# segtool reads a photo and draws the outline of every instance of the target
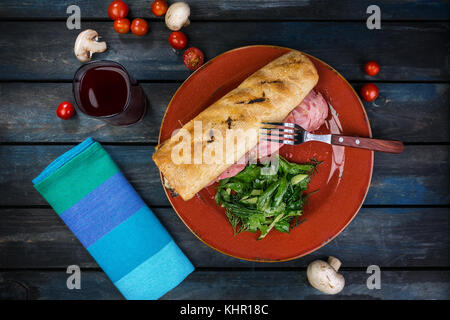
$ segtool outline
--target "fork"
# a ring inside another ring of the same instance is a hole
[[[317,141],[339,146],[345,146],[382,152],[398,154],[403,152],[404,146],[401,141],[391,140],[384,140],[351,136],[332,134],[319,135],[308,132],[298,125],[294,123],[262,122],[263,126],[260,129],[263,136],[263,140],[271,142],[276,142],[281,144],[296,145],[310,141]]]

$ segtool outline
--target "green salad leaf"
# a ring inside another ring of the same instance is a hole
[[[251,164],[234,177],[224,179],[219,181],[219,187],[215,196],[216,203],[225,208],[225,213],[234,231],[235,235],[243,231],[260,232],[258,239],[263,239],[272,229],[289,234],[292,225],[299,225],[298,218],[302,215],[303,205],[307,199],[304,193],[316,168],[320,163],[316,159],[304,164],[291,163],[279,155],[278,171],[271,174],[263,174],[261,169],[269,165]]]

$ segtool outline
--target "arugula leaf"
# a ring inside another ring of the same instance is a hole
[[[278,206],[281,204],[282,200],[288,189],[289,184],[286,178],[287,177],[282,177],[279,181],[279,185],[276,193],[273,200],[273,206],[277,207]]]
[[[302,214],[303,206],[308,196],[304,196],[312,175],[320,163],[315,159],[306,164],[291,163],[280,156],[279,161],[278,171],[269,175],[262,174],[261,169],[271,164],[249,164],[245,169],[235,176],[221,180],[215,198],[217,204],[225,208],[225,213],[231,225],[235,235],[245,231],[260,232],[258,239],[262,239],[273,229],[286,233],[295,225],[299,225],[298,219]]]
[[[226,184],[225,183],[224,187],[236,191],[237,193],[241,193],[245,191],[247,189],[248,185],[244,183],[240,182],[230,182]]]
[[[259,196],[257,203],[257,208],[258,210],[262,210],[268,207],[270,204],[271,197],[274,193],[280,184],[280,181],[277,181],[273,183]]]
[[[281,169],[283,173],[296,175],[299,174],[303,173],[307,173],[314,169],[316,165],[312,164],[301,164],[291,163],[287,161],[287,160],[280,156],[279,157],[279,166]]]
[[[288,233],[289,233],[290,228],[290,224],[289,222],[285,220],[281,220],[276,223],[274,227],[275,229],[281,232]]]
[[[250,183],[260,176],[261,172],[261,168],[255,164],[253,164],[248,166],[242,171],[235,176],[234,175],[233,179],[241,181],[248,183]]]

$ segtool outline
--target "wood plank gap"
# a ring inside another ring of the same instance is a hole
[[[431,208],[429,209],[442,208],[450,208],[450,204],[444,205],[395,205],[397,204],[388,205],[382,204],[384,205],[362,205],[362,208],[388,209],[424,209]],[[51,209],[50,205],[0,205],[0,210],[21,209]],[[158,206],[150,206],[150,209],[172,209],[171,205],[160,205]]]
[[[449,141],[443,142],[410,142],[404,141],[403,143],[408,146],[428,146],[433,145],[446,146],[450,145],[450,143]]]
[[[81,142],[21,142],[15,141],[13,142],[0,142],[0,146],[68,146],[77,145]],[[102,145],[111,146],[148,146],[153,147],[157,145],[157,143],[155,142],[105,142],[99,141]]]
[[[248,267],[196,267],[195,272],[280,272],[287,271],[298,272],[302,272],[306,271],[307,267],[260,267],[256,268]],[[379,266],[382,271],[416,271],[420,272],[439,271],[450,271],[450,266],[438,267],[440,266],[434,267],[397,267]],[[64,271],[67,269],[58,267],[56,268],[0,268],[0,272],[13,272],[17,271],[34,272],[53,272]],[[338,270],[349,272],[357,272],[366,271],[367,267],[342,267]],[[104,272],[100,267],[82,267],[79,269],[83,272]]]
[[[385,208],[387,209],[392,208],[400,208],[398,209],[405,208],[450,208],[450,204],[442,205],[439,204],[435,205],[395,205],[397,204],[389,205],[384,205],[386,204],[380,205],[375,205],[371,204],[373,205],[363,205],[362,208],[376,208],[380,209]]]
[[[232,19],[226,18],[204,19],[194,18],[190,19],[191,23],[200,23],[223,22],[227,23],[244,22],[260,23],[271,22],[330,22],[334,23],[355,22],[360,22],[365,23],[367,19],[310,19],[306,18],[294,19],[296,18],[283,19],[273,18],[275,19],[262,18],[248,19],[240,18]],[[65,17],[44,17],[46,18],[38,17],[18,17],[10,16],[8,17],[2,17],[2,21],[11,22],[64,22],[68,19]],[[383,18],[383,23],[419,23],[442,22],[449,22],[450,20],[446,19],[438,19],[434,20],[426,19],[395,19]],[[81,21],[86,23],[93,22],[113,22],[108,18],[88,17],[83,17]],[[150,17],[145,17],[145,20],[152,22],[157,22],[164,23],[164,20],[160,18]]]
[[[52,80],[44,79],[12,79],[8,80],[4,79],[0,79],[0,84],[3,83],[48,83],[72,83],[72,80],[64,79],[50,79]]]
[[[306,271],[307,267],[260,267],[256,268],[248,267],[231,267],[226,268],[218,267],[199,267],[194,270],[205,272],[218,272],[222,271],[227,272],[231,271],[248,272],[256,272],[279,271]],[[407,266],[397,267],[379,266],[382,271],[450,271],[450,266],[438,267],[440,266],[435,267],[431,266],[423,267],[409,267]],[[367,267],[347,267],[343,266],[338,270],[343,271],[355,272],[366,271]],[[326,257],[322,258],[326,260]]]
[[[390,84],[450,84],[450,80],[391,80],[365,79],[345,79],[353,85],[365,84],[367,83]],[[0,84],[5,83],[40,83],[44,84],[63,83],[72,83],[72,80],[64,79],[0,79]],[[168,83],[181,84],[185,81],[174,79],[141,79],[137,81],[140,83],[161,84]]]
[[[32,141],[34,142],[20,141],[16,141],[12,142],[0,142],[0,146],[66,146],[77,145],[81,142],[38,142]],[[155,142],[105,142],[99,141],[102,145],[113,146],[147,146],[154,147],[158,144]],[[403,141],[404,145],[409,146],[450,146],[450,141],[438,142],[413,142]]]
[[[450,84],[450,81],[446,80],[386,80],[370,79],[367,75],[367,79],[346,79],[347,81],[353,85],[365,84],[367,83],[386,84]]]
[[[64,79],[9,79],[11,80],[5,79],[0,79],[0,84],[5,83],[39,83],[43,84],[66,83],[72,83],[72,80]],[[148,83],[163,84],[167,83],[168,84],[174,83],[175,84],[180,84],[184,82],[182,80],[170,79],[166,80],[162,79],[163,80],[153,79],[141,79],[137,82],[142,83]]]
[[[22,209],[32,209],[30,210],[37,209],[51,209],[51,206],[49,205],[14,205],[10,206],[6,205],[0,205],[0,210]],[[162,205],[158,206],[150,206],[150,209],[169,209],[173,208],[169,205]]]

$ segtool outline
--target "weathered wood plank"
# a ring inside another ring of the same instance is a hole
[[[127,127],[115,127],[84,115],[80,111],[71,121],[61,121],[56,115],[56,107],[60,102],[69,100],[75,105],[72,92],[72,85],[68,83],[0,83],[0,97],[2,112],[0,120],[0,127],[3,128],[0,137],[1,142],[18,142],[22,143],[35,142],[80,142],[89,136],[103,142],[124,142],[157,143],[161,122],[168,103],[178,87],[179,83],[142,84],[148,99],[148,109],[144,120],[135,125]]]
[[[435,81],[450,79],[450,69],[448,57],[448,24],[443,22],[417,23],[413,22],[397,23],[384,22],[382,30],[368,30],[363,22],[343,22],[338,24],[331,22],[198,22],[185,29],[191,45],[202,49],[207,59],[234,48],[248,45],[265,44],[285,46],[304,51],[325,61],[342,73],[347,78],[353,80],[374,79],[365,75],[362,66],[366,60],[375,59],[381,64],[382,70],[376,79],[380,80]],[[71,80],[75,71],[80,64],[73,55],[73,45],[79,30],[67,30],[64,20],[51,22],[0,22],[1,37],[0,50],[2,58],[0,62],[0,80]],[[119,35],[112,29],[112,22],[83,22],[82,28],[94,28],[107,41],[109,48],[105,53],[95,55],[96,59],[108,59],[121,62],[135,78],[151,80],[183,80],[190,74],[183,64],[180,54],[175,54],[167,42],[170,32],[162,22],[150,22],[150,32],[144,37],[137,37],[131,34]]]
[[[381,290],[368,290],[366,283],[368,276],[365,271],[341,271],[346,280],[346,286],[338,296],[330,296],[322,294],[310,286],[306,278],[306,272],[291,271],[275,272],[196,272],[172,291],[165,295],[162,299],[255,299],[259,300],[268,299],[280,300],[289,299],[449,299],[450,272],[446,271],[439,272],[433,271],[382,271]],[[277,283],[273,286],[267,285]]]
[[[207,19],[222,20],[226,19],[235,20],[243,19],[250,20],[258,19],[271,20],[297,19],[301,20],[318,19],[332,20],[351,19],[363,20],[367,19],[366,8],[374,2],[367,0],[360,1],[344,0],[337,1],[323,0],[316,0],[312,2],[308,0],[265,0],[251,1],[229,0],[189,0],[193,20],[203,20]],[[66,9],[71,3],[80,6],[83,19],[102,18],[107,19],[107,8],[110,1],[92,1],[84,0],[74,1],[64,0],[55,2],[50,0],[21,2],[10,0],[3,0],[0,7],[0,18],[67,18]],[[375,3],[380,6],[383,20],[444,20],[449,18],[450,7],[448,3],[437,0],[417,0],[413,1],[395,0],[380,0]],[[155,18],[149,9],[149,0],[126,1],[130,8],[130,14],[134,17]]]
[[[149,100],[149,106],[148,113],[142,122],[132,126],[123,128],[110,126],[79,113],[76,118],[69,121],[62,121],[55,116],[56,107],[61,101],[69,100],[75,103],[72,97],[72,87],[70,83],[0,83],[0,98],[2,110],[0,142],[26,143],[31,142],[79,142],[90,136],[102,142],[121,142],[156,143],[162,118],[171,97],[181,83],[143,83],[142,86]],[[410,142],[450,142],[450,131],[448,126],[450,97],[450,84],[415,84],[379,83],[380,98],[371,103],[366,103],[366,108],[372,128],[374,137],[397,139]],[[361,83],[351,83],[357,90]]]
[[[196,271],[187,277],[181,284],[160,299],[167,300],[186,299],[221,300],[284,300],[307,299],[383,299],[387,300],[408,299],[449,299],[450,279],[450,271],[381,271],[381,289],[368,289],[366,283],[368,276],[365,271],[347,271],[342,271],[346,281],[346,285],[342,292],[335,296],[324,295],[310,286],[306,280],[306,271]],[[64,270],[58,271],[13,271],[0,273],[0,298],[7,299],[124,299],[121,295],[103,272],[97,271],[81,271],[81,290],[69,290],[66,286],[67,275]]]
[[[397,139],[408,142],[448,142],[450,137],[450,130],[448,124],[450,113],[448,106],[450,105],[450,85],[446,84],[404,84],[382,83],[378,85],[380,92],[380,97],[375,101],[370,103],[364,102],[369,119],[374,137],[389,139]],[[359,92],[361,85],[354,85]]]
[[[2,174],[0,177],[0,205],[21,205],[46,204],[40,195],[34,189],[32,185],[31,180],[52,161],[71,147],[65,146],[2,146],[0,149],[0,159],[5,160],[0,165],[0,171]],[[149,204],[157,206],[162,205],[167,205],[168,201],[161,186],[160,177],[159,173],[151,158],[155,148],[151,146],[137,146],[133,147],[123,146],[105,146],[106,150],[110,153],[120,168],[124,171],[126,176],[140,194]],[[33,159],[33,165],[28,159]]]
[[[450,146],[407,146],[402,154],[396,157],[391,155],[380,153],[375,153],[373,174],[370,189],[364,204],[371,205],[387,205],[391,204],[404,205],[436,204],[447,205],[450,203],[450,186],[448,182],[448,178],[450,173]]]
[[[402,154],[395,155],[376,153],[371,188],[364,204],[391,205],[399,204],[418,205],[448,205],[450,200],[448,179],[449,173],[449,156],[450,146],[430,146],[407,146]],[[45,200],[34,190],[31,181],[36,176],[52,161],[71,147],[62,145],[52,146],[31,145],[27,146],[11,146],[5,145],[0,147],[0,206],[29,205],[46,205]],[[154,148],[150,146],[105,146],[106,149],[144,200],[151,206],[169,205],[161,185],[159,173],[151,158]]]
[[[305,257],[288,262],[274,263],[257,263],[236,259],[220,253],[208,247],[195,237],[185,226],[172,209],[166,208],[153,208],[154,212],[172,236],[196,267],[246,267],[256,268],[305,267],[313,260],[333,255],[339,257],[345,267],[365,267],[374,264],[385,267],[417,267],[450,266],[449,208],[363,208],[352,222],[336,239],[317,251]],[[85,268],[94,268],[98,266],[70,231],[51,209],[0,209],[0,269],[65,268],[69,265],[75,264]]]

